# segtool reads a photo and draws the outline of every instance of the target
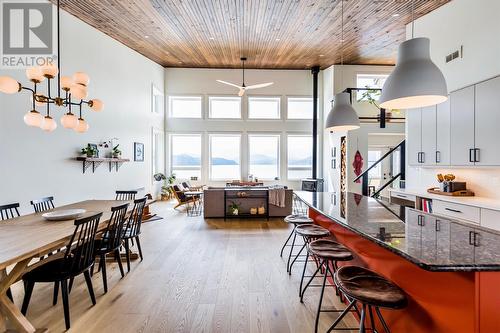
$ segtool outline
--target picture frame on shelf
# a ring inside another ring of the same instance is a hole
[[[88,147],[93,148],[94,153],[95,152],[93,156],[91,157],[97,158],[99,157],[99,153],[98,146],[97,144],[89,143],[88,142]]]
[[[144,162],[144,143],[134,142],[134,161]]]

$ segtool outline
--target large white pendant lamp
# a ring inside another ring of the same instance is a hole
[[[448,91],[444,76],[440,70],[432,61],[430,57],[430,40],[427,38],[413,38],[414,32],[414,21],[413,17],[414,9],[412,0],[412,39],[405,41],[399,46],[397,63],[395,68],[384,84],[380,100],[380,107],[387,109],[405,109],[425,107],[438,104],[447,100]]]
[[[331,109],[327,117],[325,127],[329,132],[338,131],[347,131],[360,128],[360,122],[357,114],[351,103],[351,97],[349,93],[337,93],[334,98]],[[343,77],[343,49],[344,37],[343,4],[344,0],[341,0],[341,26],[342,24],[341,35],[341,82]]]

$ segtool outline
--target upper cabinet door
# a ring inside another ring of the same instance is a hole
[[[420,160],[420,164],[427,165],[436,165],[436,106],[429,106],[421,109],[421,138],[422,146]]]
[[[450,146],[450,164],[455,166],[474,165],[473,155],[474,153],[474,85],[451,93],[450,96],[450,139],[452,144]]]
[[[406,144],[407,154],[407,160],[409,165],[421,165],[422,139],[422,124],[421,109],[419,108],[417,109],[412,109],[406,110],[407,132],[407,140]]]
[[[447,101],[436,106],[436,150],[434,158],[436,165],[450,165],[450,98]]]
[[[476,165],[486,165],[495,166],[500,165],[500,150],[499,146],[500,140],[500,132],[499,128],[500,120],[500,77],[476,84],[475,109],[475,155]]]

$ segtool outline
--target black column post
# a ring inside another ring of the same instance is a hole
[[[318,158],[317,154],[318,142],[318,74],[320,70],[320,66],[313,66],[311,70],[313,77],[313,116],[312,139],[313,150],[312,155],[312,178],[317,180],[317,163]]]

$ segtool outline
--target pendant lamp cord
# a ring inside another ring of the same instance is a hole
[[[58,75],[58,95],[59,99],[61,97],[60,93],[61,89],[60,90],[61,81],[60,54],[60,0],[57,0],[57,51]]]
[[[414,37],[414,29],[415,31],[414,26],[415,26],[414,11],[414,0],[412,0],[411,7],[411,11],[412,27],[411,25],[412,33],[412,40]]]
[[[243,23],[242,32],[242,48],[241,52],[243,58],[244,56],[244,52],[243,48],[245,41],[245,2],[243,2],[242,13],[242,25]],[[243,85],[244,88],[245,84],[245,62],[246,61],[242,60],[242,73],[243,79],[242,77]]]
[[[344,0],[341,0],[341,84],[343,84],[343,61],[344,43]]]

